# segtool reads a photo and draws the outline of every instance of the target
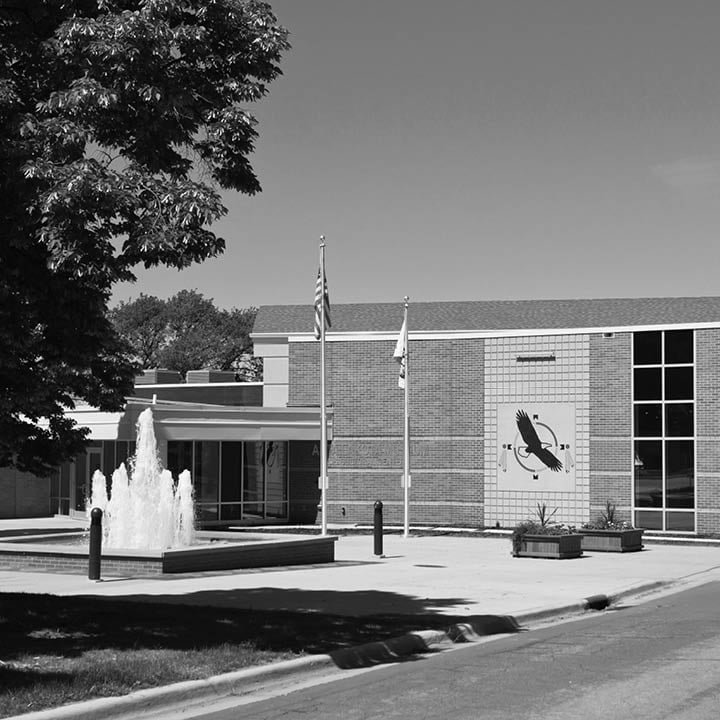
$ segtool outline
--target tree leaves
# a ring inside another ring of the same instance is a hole
[[[262,98],[280,72],[279,61],[289,46],[287,31],[279,25],[268,3],[251,0],[32,0],[0,6],[0,194],[0,463],[42,473],[76,453],[85,435],[62,414],[79,399],[109,410],[121,408],[136,371],[127,347],[106,316],[113,283],[134,279],[137,265],[182,267],[221,254],[225,242],[209,229],[225,212],[217,186],[252,195],[261,189],[249,160],[258,134],[255,119],[244,105]]]
[[[224,310],[217,308],[212,300],[193,290],[182,290],[166,301],[142,294],[135,300],[121,303],[111,311],[111,318],[118,332],[133,350],[135,358],[146,368],[165,368],[179,371],[183,376],[190,370],[208,369],[234,370],[245,380],[258,380],[261,374],[261,365],[252,358],[252,342],[249,336],[256,316],[256,308]]]

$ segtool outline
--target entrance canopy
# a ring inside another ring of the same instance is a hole
[[[136,439],[136,423],[141,412],[149,407],[153,413],[155,434],[159,441],[205,440],[231,441],[236,440],[318,440],[320,436],[321,408],[305,407],[288,408],[272,407],[234,406],[157,400],[156,402],[141,398],[128,398],[124,411],[116,413],[102,412],[90,406],[80,406],[66,414],[80,425],[90,429],[89,440],[121,440],[132,441]],[[328,440],[332,439],[333,413],[328,409]]]

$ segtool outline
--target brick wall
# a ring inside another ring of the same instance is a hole
[[[590,335],[590,496],[589,519],[594,519],[605,510],[605,503],[609,500],[615,503],[618,519],[631,521],[633,480],[632,411],[631,378],[632,374],[632,333],[616,333],[610,336]]]
[[[0,568],[32,572],[55,573],[88,574],[89,561],[87,556],[75,555],[47,555],[27,553],[7,552],[0,550]],[[116,560],[103,558],[101,562],[101,576],[153,575],[162,574],[162,561],[135,559],[131,560],[121,559]]]
[[[0,518],[29,517],[42,517],[50,515],[50,480],[46,478],[40,478],[28,473],[23,473],[11,468],[0,468]]]
[[[697,532],[701,534],[720,533],[720,365],[717,360],[720,355],[720,330],[716,329],[696,330],[696,401],[695,405],[696,425],[696,486]]]
[[[631,520],[633,483],[632,408],[632,333],[479,340],[411,340],[411,522],[485,526],[509,526],[529,515],[537,500],[559,508],[563,520],[580,523],[597,516],[612,499],[621,519]],[[371,522],[374,500],[383,500],[385,522],[402,522],[402,439],[403,393],[397,386],[397,365],[392,359],[394,342],[327,342],[327,400],[334,405],[334,439],[329,456],[329,521]],[[502,402],[570,402],[576,406],[576,487],[574,493],[543,493],[542,499],[530,493],[500,492],[496,483],[498,457],[497,408]],[[696,484],[697,532],[720,532],[720,348],[720,329],[696,331]],[[295,343],[290,346],[290,404],[317,405],[319,398],[318,343]],[[519,353],[556,353],[554,363],[517,363]]]
[[[483,340],[415,340],[411,339],[409,364],[410,416],[410,462],[412,482],[410,493],[410,522],[481,526],[483,519],[482,469],[483,463]],[[386,523],[403,522],[403,490],[400,483],[403,470],[403,438],[404,392],[398,385],[398,366],[392,357],[395,341],[327,342],[326,346],[326,400],[334,406],[333,437],[328,458],[329,487],[327,497],[329,522],[372,522],[374,502],[380,499],[384,505],[383,516]],[[320,392],[318,343],[294,343],[290,344],[289,405],[318,405]]]

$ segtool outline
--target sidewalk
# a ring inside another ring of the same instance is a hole
[[[112,578],[96,582],[79,575],[0,571],[0,586],[3,592],[49,593],[60,596],[80,595],[120,597],[124,599],[244,608],[261,608],[347,615],[394,614],[406,615],[433,614],[468,617],[484,615],[512,616],[518,623],[588,607],[587,599],[602,596],[609,599],[673,584],[690,584],[720,578],[720,546],[670,545],[647,542],[642,553],[587,553],[580,559],[563,561],[511,557],[510,537],[467,537],[415,535],[408,537],[386,533],[383,544],[384,558],[373,555],[373,535],[340,535],[335,548],[336,563],[322,565],[134,578]],[[78,525],[67,520],[47,519],[31,523],[38,527]],[[28,526],[28,521],[0,521],[0,533]],[[62,717],[58,713],[42,717]]]
[[[713,570],[720,570],[720,546],[674,546],[647,542],[642,553],[586,553],[582,558],[570,561],[544,560],[511,557],[510,537],[467,537],[412,535],[407,538],[394,534],[383,536],[384,558],[373,555],[373,535],[340,535],[335,547],[336,563],[319,565],[145,577],[111,578],[94,583],[82,575],[0,571],[0,586],[3,592],[50,593],[56,595],[94,595],[241,608],[257,607],[350,615],[436,613],[450,615],[500,614],[513,615],[565,605],[598,594],[613,596],[648,584],[676,582]],[[33,522],[36,527],[78,526],[77,521],[54,519]],[[31,521],[0,521],[0,531],[28,527]]]

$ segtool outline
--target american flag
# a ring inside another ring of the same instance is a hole
[[[314,333],[316,339],[320,339],[322,335],[322,327],[323,305],[324,303],[324,331],[326,331],[331,327],[330,310],[330,305],[326,279],[323,268],[319,268],[316,285],[315,298],[315,318]]]

